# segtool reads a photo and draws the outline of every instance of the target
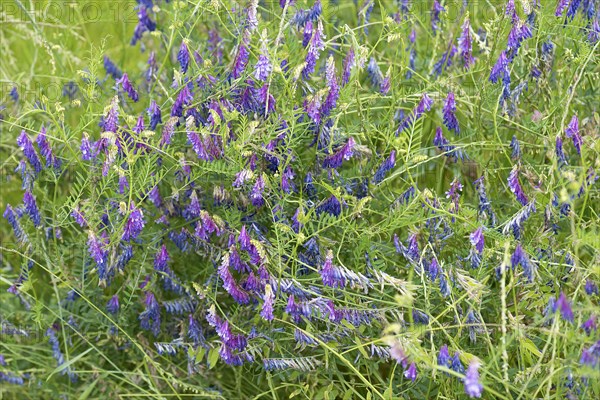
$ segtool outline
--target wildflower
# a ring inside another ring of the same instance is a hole
[[[7,204],[6,208],[3,214],[3,216],[9,223],[12,227],[15,236],[20,242],[24,243],[28,240],[27,236],[21,227],[17,218],[17,214],[10,204]]]
[[[343,63],[342,84],[344,86],[348,83],[350,78],[351,72],[355,65],[355,53],[353,48],[350,48],[345,58]]]
[[[78,206],[74,207],[71,213],[71,215],[79,225],[83,228],[87,226],[87,222],[85,218],[79,208],[77,207]]]
[[[326,71],[326,80],[329,87],[329,91],[327,96],[321,107],[320,112],[321,117],[328,116],[332,110],[336,107],[337,101],[339,97],[340,91],[336,76],[335,66],[334,61],[332,56],[327,60]]]
[[[225,254],[222,259],[222,263],[218,268],[218,273],[221,278],[223,282],[223,288],[231,295],[234,300],[240,304],[247,304],[250,300],[249,294],[242,290],[234,279],[229,269],[229,258]]]
[[[522,232],[524,222],[530,218],[531,214],[536,212],[535,200],[530,202],[524,207],[510,220],[506,224],[502,232],[504,235],[508,235],[511,230],[515,238],[515,239],[519,240]]]
[[[454,179],[450,186],[449,190],[446,193],[446,198],[451,199],[452,205],[450,211],[453,214],[458,213],[459,207],[460,193],[463,188],[462,184],[456,179]],[[455,217],[453,216],[453,223]]]
[[[511,156],[514,159],[519,159],[521,156],[521,151],[519,143],[515,135],[513,135],[513,136],[510,143],[510,147],[512,151]]]
[[[159,335],[160,331],[161,320],[160,313],[159,305],[153,293],[149,291],[145,291],[145,297],[144,302],[145,308],[143,312],[139,316],[140,324],[143,329],[151,331],[155,337]]]
[[[480,254],[482,253],[484,248],[484,244],[483,227],[480,227],[472,233],[470,235],[470,239],[471,243],[477,250]]]
[[[109,57],[105,55],[103,61],[104,68],[107,74],[111,75],[115,80],[116,80],[121,78],[123,74],[119,68],[112,62]]]
[[[381,84],[383,79],[383,75],[374,57],[371,57],[369,63],[367,67],[367,70],[373,86],[378,87],[380,87]]]
[[[567,137],[572,139],[574,145],[578,153],[581,154],[581,146],[583,142],[581,136],[579,132],[579,123],[578,119],[576,115],[574,115],[568,125],[565,131]]]
[[[261,317],[267,321],[271,321],[274,319],[273,310],[273,304],[275,297],[271,285],[267,284],[265,286],[264,302],[260,313]]]
[[[284,193],[288,194],[295,190],[295,187],[293,183],[294,174],[292,169],[288,165],[285,169],[281,175],[282,182],[281,183],[281,187]]]
[[[33,168],[36,175],[40,173],[42,169],[42,165],[38,156],[35,150],[31,141],[26,134],[27,133],[23,130],[17,139],[17,145],[20,146],[25,156],[28,160],[30,164]]]
[[[557,135],[556,138],[555,152],[556,154],[559,167],[563,166],[568,164],[565,154],[563,150],[563,141],[561,135]]]
[[[308,51],[305,61],[305,66],[302,72],[303,78],[306,79],[315,71],[316,63],[319,58],[319,52],[325,49],[324,41],[325,37],[323,31],[323,26],[320,20],[317,22],[317,26],[311,40]]]
[[[102,126],[103,132],[111,132],[116,133],[118,128],[119,121],[118,120],[118,101],[116,97],[112,101],[109,109],[106,115],[102,121]]]
[[[387,172],[395,167],[395,161],[396,151],[392,149],[389,156],[382,163],[374,175],[373,180],[374,184],[378,184],[382,182]]]
[[[121,240],[126,241],[135,240],[139,235],[142,231],[145,225],[145,222],[142,210],[137,208],[131,203],[130,208],[131,211],[125,224],[124,230]]]
[[[150,124],[149,129],[151,130],[155,130],[158,124],[162,123],[162,120],[161,111],[158,105],[155,100],[152,100],[147,112],[150,119]]]
[[[172,107],[171,114],[172,117],[183,117],[183,107],[189,105],[193,99],[193,95],[187,85],[184,85],[182,89],[179,93]]]
[[[52,353],[57,363],[57,367],[61,367],[65,363],[64,356],[60,348],[60,344],[54,327],[50,327],[46,332],[46,335],[50,344],[52,348]],[[65,366],[67,367],[62,368],[60,372],[63,375],[68,375],[72,382],[76,382],[78,378],[76,374],[71,370],[70,366]]]
[[[327,213],[331,215],[336,217],[340,215],[341,211],[341,204],[339,200],[333,195],[321,203],[316,209],[317,216],[323,213]]]
[[[248,62],[249,54],[248,46],[249,40],[249,35],[248,31],[244,31],[240,44],[238,45],[238,49],[232,66],[231,76],[234,80],[242,76]]]
[[[134,34],[131,41],[131,45],[134,46],[141,39],[143,34],[148,31],[153,31],[157,28],[155,22],[150,19],[147,12],[147,8],[141,5],[138,12],[138,23],[134,31]]]
[[[260,174],[254,185],[250,194],[250,199],[252,203],[255,207],[260,207],[264,205],[264,200],[263,196],[265,187],[264,177]]]
[[[521,265],[524,271],[525,275],[531,283],[533,280],[533,276],[535,271],[534,268],[535,267],[522,247],[521,244],[517,244],[516,248],[511,257],[511,266],[513,271],[517,265]]]
[[[26,191],[23,200],[25,208],[25,211],[29,216],[36,227],[39,227],[41,223],[41,219],[35,197],[33,195],[30,191]]]
[[[99,238],[90,230],[88,234],[88,250],[91,257],[96,263],[100,280],[105,281],[108,277],[108,271],[106,270],[107,266],[109,253],[107,248],[108,246],[108,238],[104,231],[100,238]]]
[[[255,75],[254,75],[257,80],[263,81],[267,80],[272,71],[272,66],[269,57],[267,48],[265,42],[263,44],[260,55],[255,67]]]
[[[598,287],[596,283],[589,279],[587,279],[585,285],[585,291],[587,295],[591,296],[595,294],[596,295],[598,295],[599,291]]]
[[[19,99],[19,94],[16,86],[13,86],[10,91],[9,94],[9,95],[13,101],[13,102],[17,103]]]
[[[432,72],[433,75],[437,76],[441,75],[444,70],[452,65],[452,60],[458,51],[457,47],[451,43],[450,43],[447,50],[443,53],[440,59],[434,64]],[[411,66],[411,69],[415,67]]]
[[[504,80],[509,79],[509,73],[508,66],[509,62],[505,50],[500,55],[496,63],[492,68],[489,79],[492,83],[496,83],[502,76]]]
[[[592,331],[597,331],[596,318],[593,314],[589,319],[584,322],[583,323],[581,327],[585,331],[588,336],[590,335]]]
[[[331,250],[329,250],[326,257],[325,261],[320,272],[321,277],[324,285],[334,288],[341,288],[345,287],[346,283],[345,277],[342,275],[337,267],[333,265],[333,254]]]
[[[117,85],[121,84],[123,89],[134,102],[136,102],[139,100],[139,96],[137,92],[130,81],[127,73],[124,73],[122,77],[118,80],[116,81]]]
[[[519,202],[523,205],[527,205],[529,201],[523,190],[518,178],[518,168],[516,165],[511,171],[508,178],[508,185],[511,191],[516,197]]]
[[[117,314],[120,308],[118,295],[115,294],[115,295],[110,298],[106,306],[107,311],[112,314]]]
[[[450,361],[450,356],[448,350],[448,346],[444,344],[440,349],[437,359],[437,364],[440,366],[447,367]]]
[[[473,65],[475,61],[472,55],[472,46],[470,22],[468,17],[466,17],[461,29],[461,34],[458,40],[458,48],[461,56],[462,56],[465,69],[469,69]]]
[[[36,140],[38,147],[40,150],[40,154],[45,158],[47,167],[53,166],[56,169],[60,169],[60,161],[53,153],[49,143],[47,139],[46,128],[42,127],[40,132]]]
[[[573,322],[574,318],[573,312],[569,301],[563,291],[561,293],[558,299],[555,303],[553,312],[559,310],[563,319],[569,322]]]
[[[467,369],[466,374],[464,380],[464,386],[466,394],[471,398],[480,398],[483,391],[483,387],[479,381],[479,374],[478,369],[480,365],[478,361],[472,360]]]
[[[177,57],[178,62],[180,63],[181,70],[184,75],[187,71],[189,66],[190,57],[189,50],[187,46],[185,39],[181,44]]]
[[[90,143],[88,134],[84,131],[83,136],[81,142],[80,150],[81,152],[82,160],[86,161],[90,161],[96,158],[96,157],[98,153],[96,148]]]
[[[450,364],[450,368],[454,371],[461,374],[465,371],[463,366],[460,360],[460,356],[458,351],[457,351],[452,358]]]
[[[449,92],[445,103],[443,109],[443,119],[444,123],[449,130],[453,130],[456,134],[460,134],[460,129],[456,115],[455,117],[456,107],[455,96],[453,92]]]
[[[434,0],[433,7],[433,8],[431,12],[431,26],[434,37],[439,29],[438,24],[440,21],[440,13],[445,11],[445,8],[440,4],[438,0]]]
[[[600,340],[599,340],[588,348],[584,348],[581,355],[580,362],[582,365],[587,366],[594,368],[600,366]]]
[[[334,153],[328,156],[324,159],[322,164],[324,168],[337,168],[341,167],[343,160],[349,160],[353,156],[355,144],[354,140],[351,136],[345,144]]]
[[[413,362],[412,362],[404,373],[405,378],[409,379],[414,382],[415,381],[417,377],[417,373],[416,364]]]

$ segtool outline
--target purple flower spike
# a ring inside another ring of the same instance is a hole
[[[562,16],[567,7],[569,6],[570,0],[559,0],[556,7],[555,16],[558,17]]]
[[[508,66],[509,62],[505,50],[500,55],[496,63],[492,68],[489,79],[492,83],[496,83],[500,78],[506,78],[509,74]]]
[[[147,330],[151,330],[154,336],[158,336],[160,332],[160,328],[161,322],[159,305],[153,293],[149,291],[145,293],[145,299],[144,301],[145,309],[139,316],[140,324],[143,329]]]
[[[7,220],[13,229],[15,236],[19,241],[23,243],[27,242],[27,236],[21,227],[19,223],[17,214],[10,204],[7,204],[3,217]]]
[[[453,92],[449,92],[445,103],[443,109],[443,121],[445,125],[449,130],[453,130],[457,134],[461,133],[460,132],[458,121],[455,115],[456,107],[455,96]]]
[[[354,48],[350,48],[344,60],[343,64],[342,85],[344,86],[348,83],[350,78],[351,72],[355,65],[355,53],[353,49]]]
[[[438,366],[442,366],[447,367],[450,361],[450,357],[447,345],[443,345],[440,349],[437,359]]]
[[[574,318],[574,315],[571,307],[571,303],[562,291],[560,295],[554,306],[554,311],[559,310],[563,319],[569,322],[573,322]]]
[[[518,178],[518,169],[516,165],[509,174],[508,181],[508,185],[511,191],[516,197],[519,202],[523,205],[527,205],[529,201],[523,190]]]
[[[36,140],[38,147],[40,150],[40,154],[45,158],[47,167],[53,166],[56,169],[60,169],[60,160],[54,156],[53,152],[47,139],[46,128],[42,127],[40,132]]]
[[[445,8],[440,4],[438,0],[434,0],[432,12],[431,10],[431,26],[434,37],[439,29],[438,23],[440,22],[440,13],[445,11]]]
[[[124,73],[122,77],[118,80],[116,81],[117,85],[121,84],[123,89],[134,102],[136,102],[139,100],[139,96],[137,92],[130,81],[127,73]]]
[[[263,194],[265,187],[264,177],[261,174],[257,179],[250,194],[250,199],[252,203],[255,207],[260,207],[264,205],[264,201]]]
[[[109,313],[113,314],[117,314],[120,308],[119,299],[118,295],[114,295],[107,303],[106,308]]]
[[[26,191],[23,200],[26,212],[29,216],[33,222],[36,227],[39,227],[41,223],[41,219],[35,197],[33,195],[30,191]]]
[[[333,264],[333,254],[331,250],[329,250],[326,256],[325,261],[320,271],[320,274],[324,285],[334,288],[341,288],[345,287],[346,281],[344,277],[340,272],[338,268]]]
[[[89,161],[93,160],[97,157],[98,153],[96,146],[90,142],[88,134],[84,132],[81,142],[80,148],[82,160]]]
[[[382,163],[374,175],[373,180],[374,184],[378,184],[382,182],[387,172],[395,167],[395,161],[396,151],[392,150],[388,158],[382,162]]]
[[[270,284],[266,284],[265,287],[264,303],[260,313],[261,317],[267,321],[271,321],[274,319],[273,310],[273,305],[275,297],[272,289]]]
[[[483,387],[479,381],[479,374],[478,369],[480,365],[478,361],[474,360],[469,364],[464,381],[464,386],[466,394],[471,398],[480,398],[483,391]]]
[[[17,145],[20,146],[25,156],[28,160],[31,165],[34,169],[36,175],[42,171],[42,165],[38,156],[35,150],[31,141],[23,129],[17,139]]]
[[[266,81],[271,73],[272,71],[272,66],[266,46],[267,45],[263,45],[263,47],[259,56],[258,62],[256,64],[255,69],[255,73],[254,75],[257,80],[262,81]]]
[[[556,138],[555,152],[556,154],[559,167],[563,166],[568,164],[563,148],[563,141],[561,135],[557,135]]]
[[[341,167],[343,160],[349,160],[353,156],[355,143],[353,138],[351,136],[346,143],[339,150],[332,154],[326,157],[323,161],[323,168],[337,168]]]
[[[405,378],[409,379],[414,382],[416,380],[417,376],[417,371],[416,364],[413,362],[412,362],[404,373]]]
[[[187,71],[189,66],[190,56],[189,50],[185,41],[182,41],[177,57],[177,59],[180,64],[181,70],[184,75]]]
[[[483,227],[480,227],[472,233],[470,235],[470,241],[473,246],[475,246],[476,250],[481,254],[482,253],[484,248],[484,244]]]
[[[597,284],[593,281],[589,279],[587,281],[586,279],[585,290],[586,294],[590,296],[599,294],[599,289]]]
[[[188,86],[184,84],[182,89],[179,93],[176,100],[173,105],[171,112],[171,117],[181,117],[183,114],[183,107],[188,105],[193,101],[193,96]]]
[[[125,241],[135,240],[139,235],[142,231],[145,225],[145,222],[142,210],[132,205],[131,206],[131,211],[127,220],[122,237],[122,240]]]
[[[568,125],[565,131],[567,137],[571,138],[576,149],[579,155],[581,154],[582,138],[579,132],[579,123],[578,116],[574,115]]]
[[[150,106],[147,111],[150,119],[150,124],[149,129],[151,130],[155,130],[158,124],[162,123],[162,118],[161,111],[158,105],[155,100],[152,100]]]
[[[463,64],[465,69],[469,69],[473,65],[475,61],[472,55],[472,44],[470,28],[470,23],[469,18],[466,18],[462,26],[461,35],[458,40],[458,47],[460,54],[463,59]]]
[[[239,45],[237,53],[232,66],[231,77],[234,79],[241,77],[245,69],[248,62],[249,54],[250,54],[248,49],[249,35],[248,31],[244,31],[241,42]]]

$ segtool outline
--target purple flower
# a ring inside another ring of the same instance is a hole
[[[263,81],[267,80],[272,71],[272,66],[269,58],[268,51],[265,44],[262,49],[261,53],[255,67],[255,75],[254,75],[257,80]]]
[[[576,115],[574,115],[568,125],[565,131],[567,137],[572,139],[574,145],[578,153],[581,154],[581,146],[583,142],[581,136],[579,132],[579,123],[578,119]]]
[[[355,56],[354,49],[351,47],[348,51],[343,63],[342,84],[344,86],[348,83],[350,78],[351,72],[355,65]]]
[[[131,203],[130,208],[131,211],[125,224],[124,230],[121,240],[126,241],[135,240],[139,235],[142,231],[145,225],[145,222],[142,210],[137,208]]]
[[[104,282],[108,277],[106,268],[107,266],[109,253],[108,250],[108,237],[104,231],[100,238],[99,238],[90,230],[88,234],[88,250],[91,257],[96,263],[98,272],[99,279]]]
[[[458,351],[457,350],[451,360],[450,367],[452,370],[456,372],[461,374],[465,371],[463,366],[460,360],[460,356]]]
[[[555,12],[555,16],[559,17],[562,16],[566,8],[569,6],[570,0],[558,0],[557,5]]]
[[[249,32],[245,30],[242,35],[242,39],[239,45],[232,67],[231,75],[234,80],[242,76],[248,62],[249,54],[248,46],[249,38]]]
[[[384,160],[374,175],[373,180],[374,184],[378,184],[382,182],[387,172],[395,167],[395,161],[396,151],[392,149],[388,158]]]
[[[512,151],[511,156],[513,159],[519,159],[521,156],[521,151],[519,142],[516,136],[517,135],[513,135],[509,147],[510,147]]]
[[[304,101],[304,108],[307,114],[312,120],[317,127],[321,121],[321,99],[320,95],[316,94],[310,98]]]
[[[78,207],[74,207],[71,213],[71,215],[79,225],[83,228],[87,226],[87,222],[85,218]]]
[[[593,314],[589,319],[584,322],[581,327],[585,331],[588,336],[590,335],[592,331],[597,331],[596,318]]]
[[[19,94],[16,86],[15,86],[10,90],[9,95],[13,101],[13,102],[17,103],[19,99]]]
[[[508,180],[508,185],[511,191],[516,197],[519,202],[523,205],[527,205],[529,201],[523,190],[518,178],[518,168],[519,167],[515,166],[509,175]]]
[[[311,41],[309,45],[308,52],[305,61],[306,65],[302,72],[303,78],[306,79],[314,72],[316,65],[317,59],[318,61],[320,55],[320,51],[324,50],[325,46],[323,39],[325,38],[323,31],[323,26],[321,21],[319,19]]]
[[[3,217],[7,220],[13,229],[15,236],[19,241],[23,243],[27,242],[27,236],[21,227],[19,223],[17,214],[10,204],[7,204]]]
[[[107,303],[106,308],[109,313],[113,314],[117,314],[120,308],[119,299],[118,295],[115,294],[115,295],[111,297]]]
[[[149,129],[151,130],[155,130],[157,125],[162,122],[161,110],[155,100],[152,100],[150,106],[147,111],[150,119],[150,124]]]
[[[454,179],[450,186],[449,190],[446,193],[446,198],[450,199],[452,203],[450,210],[451,213],[454,214],[458,213],[459,207],[460,193],[463,188],[462,184],[456,179]],[[453,223],[455,218],[453,215],[452,219]]]
[[[330,249],[327,253],[325,261],[320,271],[319,271],[324,285],[334,288],[341,288],[345,287],[346,282],[345,277],[341,274],[339,270],[333,263],[333,254]]]
[[[581,355],[580,362],[582,365],[587,366],[594,368],[600,366],[600,340],[599,340],[588,348],[583,350]]]
[[[380,87],[381,83],[383,79],[383,75],[374,57],[371,57],[369,63],[367,67],[367,70],[373,86],[378,87]]]
[[[189,50],[185,41],[182,41],[177,57],[177,59],[180,64],[181,70],[184,75],[187,71],[189,66],[190,57]]]
[[[440,20],[440,13],[445,11],[445,8],[440,4],[438,0],[434,0],[432,12],[431,10],[431,25],[434,37],[439,29],[438,24]]]
[[[17,139],[17,145],[20,146],[25,156],[28,160],[34,170],[36,175],[40,173],[42,169],[42,165],[38,156],[35,150],[31,141],[23,129]]]
[[[261,317],[267,321],[271,321],[274,319],[273,310],[273,305],[275,296],[270,284],[266,284],[265,287],[264,302],[260,314]]]
[[[82,137],[80,149],[82,157],[82,160],[86,161],[90,161],[96,158],[98,154],[96,147],[90,143],[89,137],[87,133],[85,132],[84,132]]]
[[[159,335],[161,322],[159,305],[153,293],[148,290],[145,294],[145,299],[144,301],[145,309],[139,316],[140,324],[143,329],[151,331],[155,337]]]
[[[25,211],[29,216],[36,227],[39,227],[41,223],[41,219],[35,197],[33,195],[30,191],[26,191],[23,200],[25,208]]]
[[[595,282],[591,281],[593,280],[587,279],[585,285],[585,291],[587,295],[591,296],[595,294],[596,295],[598,295],[599,291],[598,287]]]
[[[462,56],[465,69],[469,69],[474,63],[474,59],[472,55],[472,43],[470,29],[470,23],[469,18],[465,18],[465,20],[462,26],[461,36],[458,39],[458,48],[461,56]]]
[[[120,69],[112,62],[108,56],[104,56],[103,63],[106,73],[110,75],[116,80],[122,77],[122,73]]]
[[[505,80],[508,78],[509,80],[509,73],[508,66],[509,62],[505,50],[500,55],[496,63],[492,68],[489,79],[492,83],[496,83],[501,77]]]
[[[321,203],[316,209],[317,216],[323,213],[327,213],[331,215],[336,217],[340,215],[341,211],[341,204],[339,200],[333,195]]]
[[[573,322],[574,317],[570,302],[567,298],[563,291],[554,305],[554,312],[559,310],[563,319],[569,322]]]
[[[337,81],[334,61],[332,56],[327,60],[326,73],[326,78],[327,84],[330,88],[327,96],[321,108],[320,113],[321,117],[328,116],[332,110],[336,107],[340,92],[340,89]]]
[[[483,227],[480,227],[472,233],[470,235],[470,241],[473,246],[475,246],[476,250],[481,254],[482,253],[484,248],[484,244]]]
[[[355,143],[353,138],[351,136],[346,143],[334,153],[328,156],[324,159],[322,164],[323,168],[337,168],[341,167],[343,160],[349,160],[353,156]]]
[[[183,85],[182,89],[179,93],[176,100],[173,104],[171,112],[171,117],[181,117],[183,114],[183,107],[188,105],[193,101],[193,96],[190,90],[187,85]]]
[[[102,121],[102,128],[104,132],[111,132],[116,133],[118,128],[118,105],[116,97],[111,103],[111,107]]]
[[[525,275],[531,283],[533,281],[533,277],[535,270],[535,266],[530,260],[527,254],[523,249],[520,243],[518,243],[511,257],[511,265],[512,269],[515,269],[517,265],[521,265],[524,271]]]
[[[52,353],[57,363],[57,366],[60,367],[65,363],[64,355],[62,353],[60,348],[60,344],[54,327],[50,327],[46,332],[46,335],[52,348]],[[67,367],[62,368],[60,373],[63,375],[68,375],[72,382],[77,382],[77,375],[71,370],[70,366],[65,366]]]
[[[563,150],[563,141],[561,135],[557,135],[556,138],[555,153],[557,157],[557,161],[559,166],[563,166],[568,164],[565,154]]]
[[[455,96],[453,92],[449,92],[445,103],[443,109],[443,121],[446,126],[449,130],[453,130],[457,134],[461,133],[460,132],[458,121],[455,115],[456,109]]]
[[[448,350],[448,346],[444,344],[440,349],[437,359],[437,362],[439,366],[447,367],[450,361],[450,356]]]
[[[229,269],[229,258],[226,254],[222,260],[222,262],[218,268],[218,273],[223,282],[223,288],[231,295],[234,300],[240,304],[247,304],[250,300],[248,293],[241,289],[235,280]]]
[[[260,207],[264,205],[264,199],[263,197],[265,186],[263,175],[261,174],[257,179],[254,185],[250,194],[250,199],[252,203],[255,207]]]
[[[479,374],[478,369],[480,365],[478,361],[472,360],[469,365],[464,379],[464,386],[466,394],[471,398],[480,398],[483,391],[483,387],[479,381]]]
[[[119,192],[120,194],[124,194],[125,190],[128,189],[129,189],[129,183],[127,179],[126,175],[120,175],[119,178],[118,182],[119,188]]]
[[[127,73],[124,73],[122,77],[118,80],[116,81],[117,85],[121,84],[123,89],[134,102],[136,102],[139,100],[139,96],[137,92],[130,81]]]
[[[295,187],[293,183],[294,174],[292,169],[288,165],[285,169],[281,175],[281,187],[284,193],[288,194],[295,190]]]
[[[143,34],[147,31],[153,31],[157,28],[155,22],[150,19],[147,12],[147,7],[141,6],[138,12],[138,23],[134,31],[134,34],[131,41],[131,45],[135,45],[141,39]]]
[[[413,361],[409,366],[404,373],[405,378],[409,379],[414,382],[416,380],[417,376],[417,370],[416,365]]]
[[[59,159],[55,157],[53,153],[47,138],[46,132],[46,128],[42,126],[41,130],[36,140],[38,147],[40,150],[40,154],[45,158],[47,167],[53,166],[56,169],[60,169],[61,164]]]
[[[163,272],[167,270],[168,266],[168,262],[170,258],[167,249],[165,245],[163,244],[155,256],[154,261],[154,267],[156,271],[160,271]]]

